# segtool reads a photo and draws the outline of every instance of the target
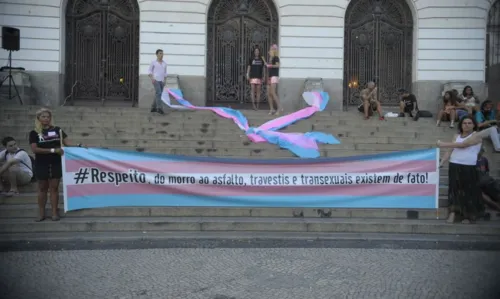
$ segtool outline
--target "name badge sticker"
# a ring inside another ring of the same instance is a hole
[[[48,132],[48,136],[51,137],[56,136],[56,132],[50,131],[52,132]]]

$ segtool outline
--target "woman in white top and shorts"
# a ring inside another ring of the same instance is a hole
[[[482,146],[482,138],[476,134],[477,124],[473,118],[469,116],[464,116],[459,123],[459,134],[455,136],[452,142],[444,142],[438,141],[438,147],[452,149],[446,152],[439,166],[449,160],[449,177],[448,196],[450,213],[447,221],[451,223],[455,221],[457,214],[463,218],[462,223],[473,223],[483,211],[482,194],[478,184],[480,176],[476,168],[477,158]]]

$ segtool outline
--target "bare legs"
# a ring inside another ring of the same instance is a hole
[[[259,110],[261,93],[261,84],[251,84],[251,95],[252,105],[254,110]]]
[[[20,174],[20,169],[18,165],[11,165],[7,170],[7,171],[2,174],[2,181],[7,181],[9,185],[10,190],[6,193],[9,195],[13,195],[19,193],[18,186],[18,178]],[[3,191],[3,183],[0,182],[0,191]]]
[[[441,110],[440,110],[437,116],[437,119],[436,126],[440,126],[441,122],[443,119],[448,120],[449,118],[450,122],[450,128],[453,128],[454,126],[454,122],[456,118],[456,111],[455,109],[451,109],[449,112],[449,114],[446,114],[445,110],[443,109]]]
[[[363,103],[364,113],[364,117],[365,119],[369,119],[370,115],[369,111],[371,107],[370,102],[369,100],[364,100]]]
[[[270,110],[269,114],[274,114],[275,112],[277,116],[278,115],[284,110],[281,107],[279,99],[276,90],[277,83],[273,83],[268,85],[268,87],[267,91]],[[276,103],[276,112],[274,109],[274,103]]]
[[[399,112],[400,114],[404,114],[405,112],[405,103],[402,101],[400,101],[399,106]]]
[[[57,221],[60,219],[58,213],[59,191],[58,191],[60,179],[52,179],[48,180],[38,181],[38,197],[39,217],[36,221],[42,221],[46,218],[45,215],[45,208],[47,201],[48,197],[47,195],[50,191],[50,196],[52,211],[52,220]]]
[[[444,109],[442,109],[438,112],[437,117],[436,126],[440,126],[440,124],[443,118],[444,114]]]
[[[269,108],[270,109],[268,114],[271,115],[273,115],[275,113],[274,106],[274,102],[273,97],[271,91],[271,84],[268,84],[267,89],[267,94],[268,98]]]
[[[39,214],[39,218],[35,221],[39,222],[44,220],[45,218],[45,207],[47,200],[47,193],[49,189],[49,182],[48,180],[44,180],[42,181],[38,181],[38,200]]]
[[[58,214],[58,213],[59,191],[58,191],[60,180],[61,179],[51,179],[49,182],[49,188],[50,196],[52,211],[52,220],[57,222],[60,218]]]
[[[261,86],[263,85],[259,84],[257,84],[255,85],[256,99],[256,109],[259,110],[261,94]]]
[[[491,140],[493,144],[495,151],[500,152],[500,134],[497,129],[497,127],[491,127],[486,129],[485,129],[475,134],[478,134],[481,138],[485,139],[484,138],[490,137]]]
[[[491,208],[495,209],[498,212],[500,212],[500,204],[492,200],[492,198],[487,195],[483,193],[482,196],[483,196],[482,198],[485,204]]]

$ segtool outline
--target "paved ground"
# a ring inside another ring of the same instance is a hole
[[[492,288],[498,281],[500,266],[500,252],[486,251],[467,251],[313,248],[305,249],[294,248],[272,249],[175,249],[64,251],[46,251],[4,252],[0,254],[0,298],[60,299],[98,299],[141,299],[145,298],[172,299],[323,299],[327,299],[426,298],[480,299],[496,298]]]

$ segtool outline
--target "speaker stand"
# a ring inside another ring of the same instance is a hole
[[[12,52],[13,51],[9,50],[8,63],[9,74],[4,78],[0,84],[0,88],[2,87],[4,83],[8,80],[9,90],[9,94],[8,99],[11,100],[16,97],[19,98],[19,101],[22,106],[23,102],[16,85],[12,75]],[[15,91],[15,95],[13,97],[12,92],[12,87],[13,86]]]

